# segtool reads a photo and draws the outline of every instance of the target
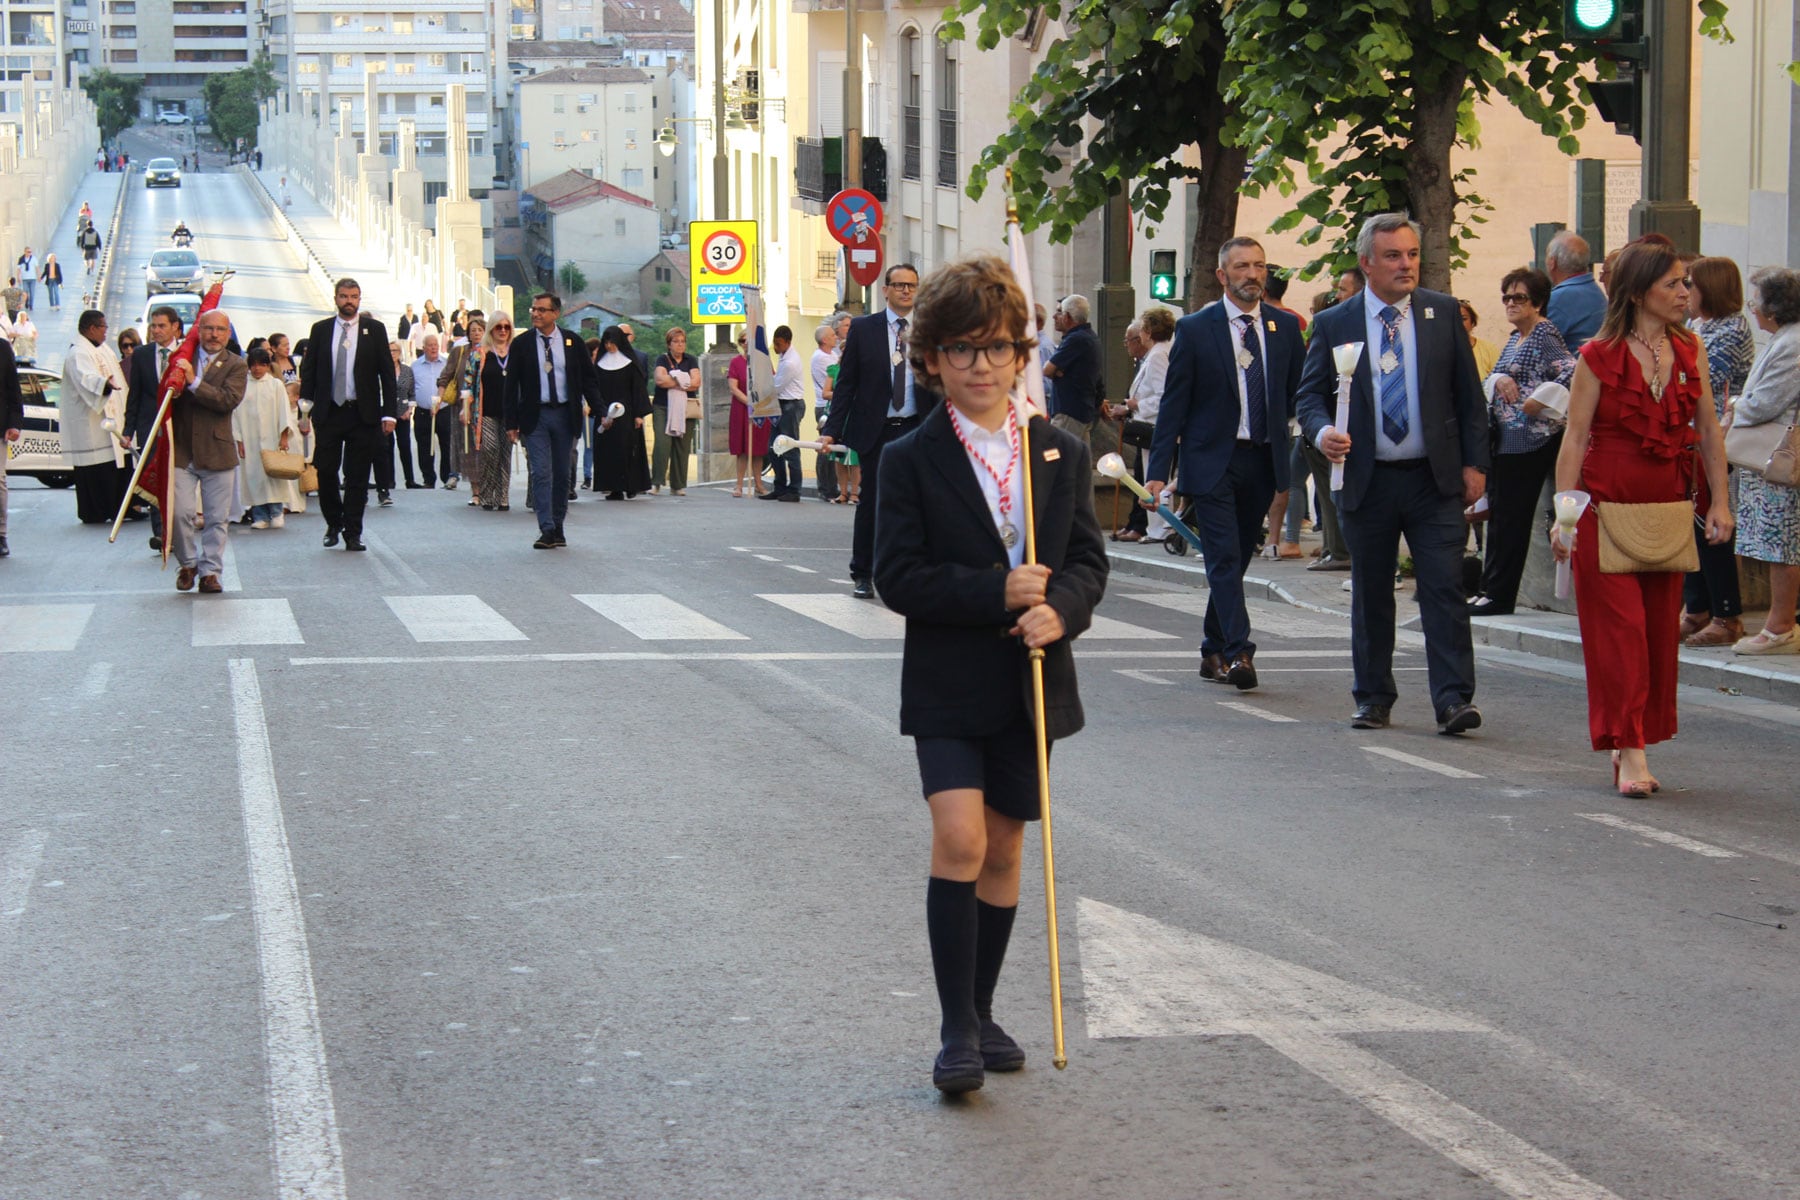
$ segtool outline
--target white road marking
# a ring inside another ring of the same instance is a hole
[[[1160,678],[1157,674],[1150,671],[1133,669],[1115,668],[1116,673],[1143,683],[1166,686],[1175,686],[1174,680]]]
[[[384,574],[384,583],[389,575],[398,581],[398,586],[422,592],[428,585],[424,578],[411,568],[398,553],[382,537],[365,531],[364,538],[368,556]]]
[[[1261,606],[1252,606],[1249,611],[1252,627],[1258,633],[1282,637],[1347,638],[1351,635],[1348,623],[1310,617]],[[1125,599],[1141,602],[1199,617],[1204,617],[1208,602],[1208,594],[1204,592],[1125,593]]]
[[[1097,614],[1093,614],[1090,627],[1082,636],[1089,639],[1114,640],[1173,640],[1177,635],[1135,625]]]
[[[103,661],[91,664],[82,681],[81,692],[84,697],[93,699],[103,697],[109,685],[112,671],[112,663]]]
[[[240,788],[261,978],[262,1006],[276,1182],[280,1200],[344,1200],[347,1189],[305,928],[276,781],[267,725],[254,661],[234,658],[230,670],[238,746]]]
[[[1481,775],[1397,750],[1385,747],[1365,746],[1361,747],[1365,752],[1381,756],[1451,778],[1462,779],[1481,779]]]
[[[898,640],[904,636],[905,619],[880,604],[839,593],[803,593],[799,594],[758,594],[761,598],[850,635],[865,640]]]
[[[1295,723],[1297,719],[1287,715],[1275,712],[1241,701],[1217,701],[1217,705],[1274,723]]]
[[[1711,858],[1739,858],[1744,856],[1739,852],[1632,821],[1608,813],[1577,813],[1579,818],[1604,825],[1637,835],[1646,839]]]
[[[763,561],[775,563],[781,560],[774,556],[759,553],[752,556]]]
[[[434,596],[385,596],[384,600],[415,640],[421,643],[503,641],[524,641],[530,639],[479,597],[472,595],[438,595]]]
[[[1614,1194],[1442,1093],[1414,1079],[1373,1054],[1343,1040],[1344,1035],[1371,1032],[1420,1032],[1491,1033],[1483,1023],[1386,995],[1307,968],[1082,897],[1078,899],[1077,920],[1087,1028],[1091,1038],[1113,1038],[1229,1034],[1253,1036],[1371,1109],[1384,1119],[1518,1200],[1617,1200]]]
[[[31,888],[42,860],[47,837],[43,831],[26,830],[0,861],[0,955],[6,951],[27,909]]]
[[[288,601],[284,599],[215,599],[197,596],[193,605],[191,644],[196,647],[238,645],[298,645],[304,643]]]
[[[787,569],[802,573],[815,574],[819,573],[815,569],[795,564],[784,564]]]
[[[16,605],[0,606],[0,652],[60,652],[74,650],[95,608],[94,604],[53,604],[49,605]]]
[[[596,594],[574,595],[574,599],[643,640],[749,640],[747,636],[724,625],[659,593],[640,594]]]
[[[224,593],[234,593],[243,591],[232,545],[228,538],[221,559],[220,583]]]

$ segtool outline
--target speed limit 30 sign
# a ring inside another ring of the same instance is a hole
[[[743,287],[758,285],[756,256],[757,246],[757,223],[752,221],[709,221],[689,223],[691,299],[691,320],[698,324],[722,324],[740,321],[744,319]]]

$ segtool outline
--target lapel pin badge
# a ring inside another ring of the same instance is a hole
[[[1044,450],[1042,457],[1044,461],[1051,462],[1060,460],[1060,451],[1054,448]]]
[[[1267,321],[1267,328],[1269,332],[1277,332],[1277,327],[1275,322],[1271,319]]]
[[[1430,307],[1424,307],[1424,316],[1426,320],[1434,319],[1434,309]]]

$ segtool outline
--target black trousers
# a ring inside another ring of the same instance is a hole
[[[1263,521],[1275,493],[1275,478],[1270,446],[1237,443],[1225,472],[1209,492],[1188,494],[1194,499],[1192,520],[1201,542],[1209,592],[1201,646],[1202,654],[1222,654],[1227,658],[1255,652],[1243,588],[1243,577],[1256,552]]]
[[[833,455],[826,453],[821,453],[815,456],[815,474],[818,492],[821,499],[834,499],[839,493],[837,462]],[[824,429],[827,409],[823,408],[815,408],[815,419],[817,428]]]
[[[920,417],[888,418],[874,446],[867,451],[858,453],[861,469],[861,497],[854,519],[852,556],[850,562],[850,572],[853,579],[871,578],[873,574],[876,507],[879,497],[878,476],[881,453],[886,444],[906,435],[918,426]]]
[[[1709,544],[1703,530],[1697,527],[1695,533],[1701,568],[1685,577],[1683,593],[1685,610],[1690,613],[1708,613],[1716,619],[1740,617],[1743,611],[1735,550],[1735,537],[1720,545]]]
[[[1461,575],[1467,532],[1461,496],[1441,496],[1426,459],[1394,467],[1379,462],[1356,511],[1339,511],[1352,562],[1352,649],[1355,701],[1392,706],[1398,696],[1391,663],[1395,639],[1395,576],[1399,538],[1405,536],[1413,560],[1434,712],[1474,699],[1474,660],[1467,602]]]
[[[1539,514],[1545,511],[1538,504],[1546,478],[1554,467],[1563,436],[1559,430],[1543,447],[1520,453],[1494,453],[1487,488],[1489,515],[1480,593],[1504,608],[1514,608],[1533,537],[1540,531]]]
[[[401,471],[407,484],[416,482],[413,457],[412,436],[412,427],[417,424],[416,419],[400,420],[391,436],[400,463]]]
[[[460,407],[454,404],[441,404],[431,417],[431,423],[435,428],[437,436],[438,469],[440,478],[446,481],[461,478],[461,447],[458,440],[461,436]]]
[[[433,417],[421,409],[416,409],[412,421],[411,436],[416,445],[416,453],[418,464],[418,481],[429,487],[435,486],[437,479],[433,451]],[[414,481],[409,469],[408,482]]]
[[[353,406],[326,405],[323,410],[315,409],[314,424],[316,439],[314,462],[319,478],[319,498],[321,511],[328,527],[340,529],[347,537],[361,538],[372,469],[376,466],[384,441],[380,425],[364,425]]]

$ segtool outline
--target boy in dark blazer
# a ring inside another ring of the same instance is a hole
[[[979,1089],[987,1072],[1022,1068],[1025,1053],[992,1019],[992,999],[1018,904],[1020,853],[1025,822],[1040,816],[1028,649],[1044,648],[1044,717],[1051,740],[1077,732],[1083,723],[1070,642],[1087,628],[1103,593],[1109,564],[1091,500],[1089,452],[1084,442],[1034,417],[1026,439],[1017,430],[1010,393],[1016,375],[1036,346],[1025,333],[1029,309],[1007,265],[995,256],[978,256],[939,268],[922,285],[909,332],[908,357],[919,387],[948,398],[925,413],[918,429],[887,447],[877,505],[876,583],[884,603],[907,619],[901,683],[901,732],[913,736],[934,832],[926,918],[942,1018],[933,1083],[947,1094]],[[1029,469],[1038,562],[1025,565],[1025,471]]]

